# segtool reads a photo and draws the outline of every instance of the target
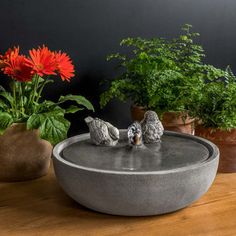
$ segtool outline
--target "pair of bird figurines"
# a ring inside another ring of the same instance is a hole
[[[160,142],[161,136],[163,135],[164,129],[162,124],[158,117],[157,113],[153,111],[149,110],[151,111],[147,111],[144,115],[144,118],[140,123],[136,121],[128,127],[128,135],[129,143],[132,145],[138,146],[142,146],[144,142],[145,143],[147,144],[151,143],[155,143]]]
[[[157,115],[155,111],[147,111],[144,116],[144,119],[140,123],[136,121],[128,127],[128,136],[129,144],[133,146],[142,146],[144,142],[145,144],[160,142],[160,139],[163,134],[164,129],[162,124]],[[85,120],[89,128],[91,141],[95,144],[98,145],[110,146],[114,146],[118,143],[120,135],[119,134],[119,130],[108,122],[102,120],[98,118],[87,117]]]

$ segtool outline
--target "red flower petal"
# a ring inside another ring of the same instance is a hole
[[[29,51],[30,57],[27,61],[27,64],[33,68],[33,72],[39,75],[39,76],[48,75],[55,75],[56,65],[56,63],[54,55],[46,46],[41,47],[38,47],[38,49],[33,49]]]
[[[26,62],[26,57],[22,55],[19,55],[19,46],[18,48],[10,49],[9,49],[3,57],[3,61],[4,65],[2,68],[3,73],[6,74],[14,79],[18,81],[23,82],[31,81],[32,79],[32,68],[27,65]]]
[[[66,53],[63,53],[60,51],[55,53],[54,54],[56,62],[56,69],[60,75],[62,80],[64,81],[65,80],[70,81],[71,78],[74,77],[74,66],[70,58]]]
[[[10,58],[17,57],[19,54],[19,46],[17,47],[12,48],[14,49],[9,48],[4,55],[0,55],[0,69],[4,67],[5,66],[5,62],[9,61]]]

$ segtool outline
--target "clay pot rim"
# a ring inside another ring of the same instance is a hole
[[[187,114],[190,112],[187,110],[183,111],[166,111],[162,113],[165,114],[179,114],[177,113],[182,114]],[[148,110],[146,107],[135,104],[132,104],[131,107],[132,109],[136,109],[137,107],[137,109]],[[195,120],[195,119],[196,118],[192,119]]]
[[[141,106],[136,104],[132,104],[131,107],[131,109],[140,109],[145,111],[146,110],[148,109],[144,106]]]
[[[38,135],[39,139],[49,143],[52,147],[53,149],[53,146],[48,140],[44,139],[43,140],[40,136],[40,130],[38,129],[27,129],[27,125],[26,122],[21,122],[17,123],[16,122],[12,123],[9,127],[6,128],[2,134],[0,134],[0,136],[4,135],[6,130],[11,128],[15,126],[21,126],[23,127],[24,125],[25,131],[30,131],[36,133]]]
[[[14,126],[25,126],[26,130],[31,131],[35,131],[39,132],[39,129],[27,129],[27,126],[26,122],[18,122],[20,123],[15,122],[13,123],[8,127],[5,129],[2,135],[3,135],[6,130]]]
[[[187,109],[186,111],[167,111],[162,114],[162,120],[161,118],[162,123],[167,124],[169,125],[167,126],[176,126],[176,124],[181,125],[191,124],[191,123],[195,122],[195,120],[194,118],[190,118],[188,114],[188,113]],[[132,104],[131,107],[131,109],[139,109],[145,112],[145,111],[149,110],[146,107],[137,105],[138,104]],[[173,116],[173,119],[171,119],[170,118],[168,122],[167,120],[168,120],[167,116]],[[182,117],[186,115],[187,116],[185,120],[183,121]],[[171,123],[170,119],[171,120],[173,121]]]
[[[165,118],[164,117],[169,115],[171,116],[175,116],[175,119],[172,119],[177,121],[181,120],[180,124],[181,123],[187,124],[195,122],[195,118],[191,118],[188,114],[188,111],[181,111],[183,112],[175,111],[177,112],[171,111],[167,111],[169,112],[165,112],[164,111],[162,120],[164,121]],[[186,119],[184,119],[184,122],[182,118],[184,116],[185,116],[186,114]],[[174,121],[173,123],[175,123]]]
[[[18,125],[22,125],[26,126],[26,127],[27,129],[27,123],[28,122],[21,122],[17,123],[16,122],[12,123],[9,127]],[[33,130],[37,131],[40,129],[28,129],[26,130],[30,130],[33,131]]]
[[[6,131],[7,130],[13,127],[18,126],[22,126],[23,127],[24,125],[26,129],[26,123],[25,122],[21,122],[19,123],[15,122],[13,123],[4,130],[2,134],[0,134],[0,136],[4,135],[4,134]]]
[[[26,122],[18,122],[20,123],[15,122],[11,124],[10,127],[12,126],[19,125],[26,125]]]

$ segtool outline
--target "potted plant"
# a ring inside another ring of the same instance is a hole
[[[224,71],[211,67],[207,74],[207,82],[202,88],[201,97],[193,103],[192,111],[192,115],[198,118],[198,120],[195,131],[195,134],[204,138],[208,139],[217,145],[220,149],[220,153],[219,172],[236,172],[236,78],[229,66],[225,71]]]
[[[2,72],[11,78],[10,91],[5,90],[2,86],[0,89],[0,181],[18,181],[36,178],[46,174],[48,170],[52,150],[52,146],[66,138],[68,130],[70,126],[70,122],[64,118],[66,113],[74,113],[82,109],[82,106],[90,110],[94,110],[92,104],[82,96],[72,95],[61,96],[57,102],[41,99],[41,95],[46,84],[54,82],[48,77],[59,75],[63,81],[69,81],[74,75],[74,67],[71,60],[67,54],[60,51],[58,52],[50,51],[45,45],[29,51],[29,56],[21,55],[18,46],[8,50],[5,54],[0,56],[0,67]],[[65,108],[60,106],[66,101],[72,101],[76,104]]]
[[[140,38],[128,38],[121,41],[121,45],[132,47],[132,51],[125,55],[119,54],[112,54],[107,60],[118,59],[121,70],[120,74],[110,82],[108,90],[101,94],[100,104],[103,108],[112,98],[117,98],[123,101],[130,99],[134,102],[131,108],[132,119],[136,120],[141,120],[146,110],[150,109],[155,111],[159,114],[166,129],[188,133],[193,133],[192,125],[194,120],[190,118],[188,112],[191,101],[195,93],[198,94],[198,90],[203,82],[202,57],[204,56],[202,46],[194,44],[193,40],[200,34],[191,32],[191,25],[184,25],[182,34],[177,39],[168,40],[161,38],[157,38],[149,40]]]

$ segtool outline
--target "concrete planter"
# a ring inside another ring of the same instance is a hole
[[[53,160],[55,172],[58,182],[67,194],[79,203],[93,210],[114,215],[137,216],[142,216],[162,214],[178,210],[187,206],[207,192],[215,177],[218,165],[219,156],[219,152],[217,147],[209,141],[190,135],[167,131],[164,134],[161,143],[148,146],[144,149],[134,150],[128,147],[122,139],[127,134],[127,130],[120,130],[121,139],[116,147],[102,147],[91,144],[89,134],[79,135],[68,139],[56,145],[53,151]]]
[[[39,138],[38,130],[34,130],[30,131],[26,129],[26,125],[21,123],[22,124],[14,124],[5,131],[3,135],[0,136],[0,181],[8,182],[17,181],[24,181],[34,179],[42,176],[47,174],[49,168],[52,150],[52,147],[50,143],[46,141]]]

